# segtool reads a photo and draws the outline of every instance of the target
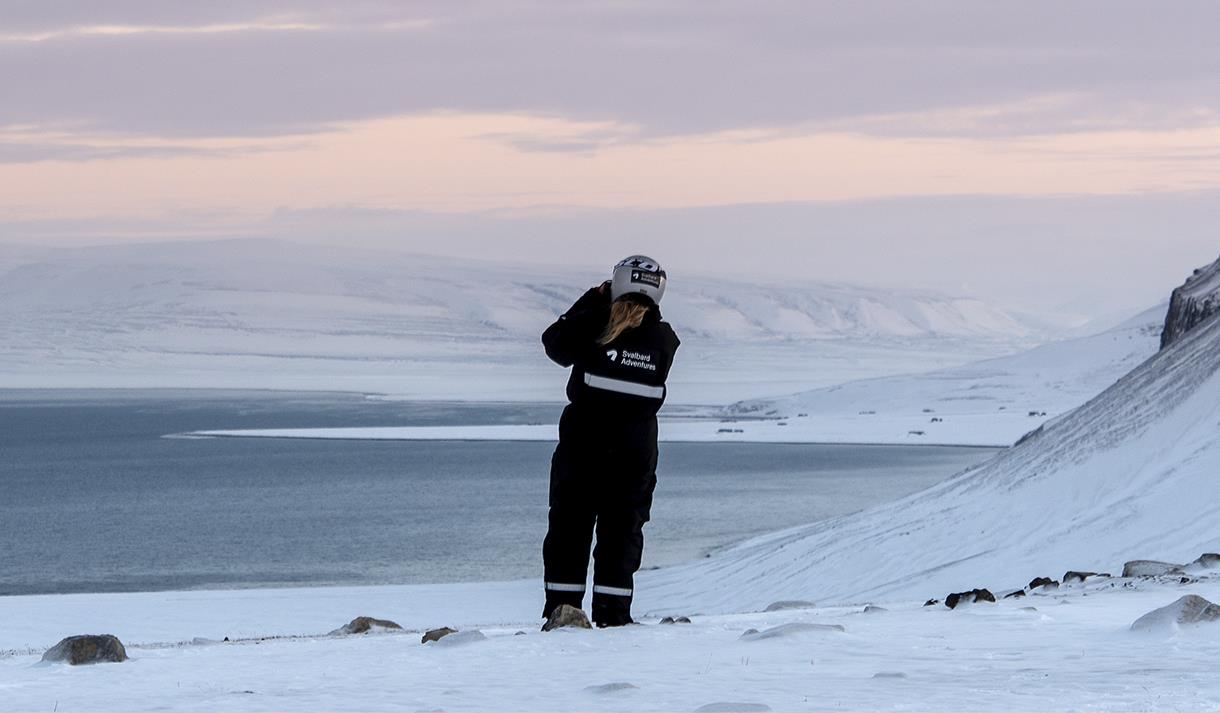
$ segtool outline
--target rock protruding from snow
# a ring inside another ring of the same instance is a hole
[[[658,623],[667,625],[676,624],[687,624],[692,623],[688,617],[684,616],[673,617],[671,616],[666,616]]]
[[[1196,326],[1220,311],[1220,259],[1208,266],[1197,270],[1184,284],[1173,291],[1161,338],[1161,349],[1171,345]]]
[[[448,647],[462,645],[485,640],[487,637],[483,632],[477,629],[472,629],[458,632],[454,632],[442,638],[436,642],[436,646]]]
[[[403,629],[396,622],[364,616],[359,616],[344,626],[331,632],[331,635],[346,635],[365,634],[371,632],[382,632]]]
[[[71,665],[78,665],[108,662],[120,662],[128,660],[125,648],[119,639],[112,635],[81,635],[67,637],[45,652],[42,658],[43,662],[65,662]]]
[[[802,600],[783,600],[773,602],[765,608],[764,612],[773,612],[794,609],[803,609],[812,608],[816,606],[814,602]]]
[[[965,604],[981,602],[986,602],[995,603],[996,599],[993,593],[986,589],[982,588],[964,592],[952,593],[946,597],[945,604],[948,608],[953,609],[960,605]]]
[[[458,631],[450,627],[441,627],[426,631],[421,638],[421,644],[425,644],[438,641],[450,635],[458,633]]]
[[[562,628],[572,628],[589,629],[593,627],[583,610],[569,605],[563,604],[553,610],[547,621],[542,627],[542,631],[547,632]]]
[[[1048,588],[1059,588],[1059,582],[1048,577],[1036,577],[1028,584],[1028,589],[1032,590],[1045,587]]]
[[[1124,564],[1122,577],[1152,577],[1172,575],[1178,575],[1183,573],[1183,565],[1159,561],[1147,560],[1133,560]]]
[[[819,624],[804,622],[791,622],[759,631],[755,630],[748,630],[741,635],[740,639],[744,641],[755,641],[792,636],[804,633],[815,632],[846,632],[845,626],[839,625]]]
[[[1171,604],[1148,613],[1136,620],[1130,628],[1134,631],[1156,632],[1161,631],[1171,633],[1181,627],[1220,620],[1220,605],[1217,605],[1198,595],[1186,595]]]
[[[1089,571],[1068,571],[1063,576],[1063,583],[1067,584],[1077,582],[1083,583],[1090,578],[1097,577],[1107,578],[1111,576],[1107,573],[1100,573]]]

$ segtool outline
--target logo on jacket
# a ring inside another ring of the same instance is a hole
[[[618,355],[618,351],[613,349],[606,351],[606,356],[613,362],[617,361]]]

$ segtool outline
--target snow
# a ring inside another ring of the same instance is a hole
[[[0,388],[97,388],[186,387],[346,391],[435,400],[553,400],[562,395],[565,373],[545,360],[538,339],[543,329],[588,287],[606,277],[599,271],[496,264],[371,251],[343,250],[263,240],[13,251],[0,268]],[[859,378],[932,369],[1009,353],[1047,340],[1055,330],[978,300],[915,290],[892,290],[812,283],[757,284],[689,275],[670,265],[671,286],[663,310],[687,344],[669,383],[674,403],[725,403],[742,398],[784,394]]]
[[[858,605],[692,617],[692,624],[658,625],[654,615],[635,628],[539,633],[537,583],[477,585],[18,597],[0,598],[0,650],[0,709],[7,711],[80,711],[104,701],[107,709],[130,711],[500,711],[506,712],[760,710],[946,711],[963,710],[1199,711],[1216,709],[1215,659],[1220,653],[1220,623],[1173,631],[1132,633],[1131,622],[1189,592],[1220,601],[1220,581],[1205,579],[1192,585],[1106,581],[952,611],[907,600],[866,616]],[[37,663],[43,650],[65,634],[96,630],[117,634],[132,658],[125,663],[75,667]],[[360,612],[397,620],[413,631],[337,637],[324,634]],[[466,635],[455,644],[419,644],[422,628],[452,624]],[[770,635],[743,637],[750,628]]]
[[[800,597],[820,602],[885,600],[983,587],[1015,587],[1037,576],[1068,569],[1104,572],[1127,560],[1155,558],[1187,563],[1202,553],[1220,550],[1216,513],[1220,505],[1220,333],[1220,318],[1213,317],[1078,409],[1047,423],[1040,431],[986,463],[919,494],[876,509],[785,531],[744,543],[705,560],[661,571],[651,584],[660,599],[677,602],[693,581],[707,583],[701,602],[704,611],[725,612],[755,609],[777,599]]]
[[[670,442],[729,442],[898,444],[1008,446],[1047,420],[1073,409],[1103,390],[1156,351],[1165,308],[1162,304],[1100,334],[1055,342],[1018,354],[928,373],[864,380],[781,398],[740,402],[721,412],[686,413],[668,417],[662,412],[660,440]],[[196,435],[219,436],[393,440],[557,440],[556,424],[527,425],[430,427],[324,428],[206,431]]]

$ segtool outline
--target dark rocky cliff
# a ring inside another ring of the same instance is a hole
[[[1173,291],[1161,338],[1162,349],[1180,339],[1183,335],[1215,313],[1220,312],[1220,259],[1208,266],[1197,270],[1184,284]]]

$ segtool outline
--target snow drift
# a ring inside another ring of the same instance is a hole
[[[1074,569],[1109,571],[1139,557],[1185,561],[1220,547],[1220,315],[1213,315],[1079,408],[1048,423],[993,460],[922,493],[887,506],[755,539],[700,563],[657,573],[642,589],[660,609],[680,605],[684,591],[707,587],[707,603],[721,611],[758,609],[775,599],[806,598],[820,603],[930,597],[980,586],[1019,587],[1034,577]]]

